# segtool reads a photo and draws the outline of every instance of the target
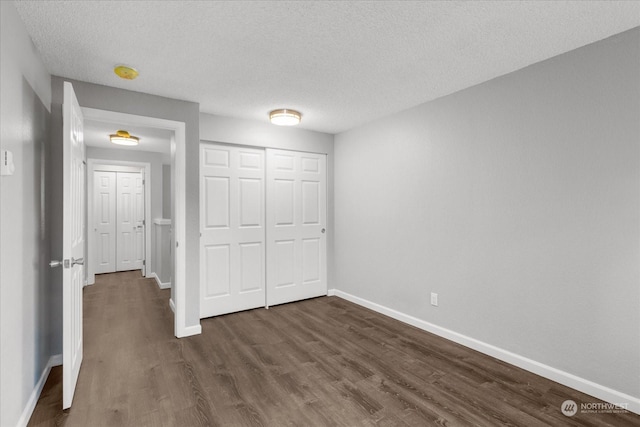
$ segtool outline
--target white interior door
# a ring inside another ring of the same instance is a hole
[[[201,281],[201,295],[200,318],[265,306],[265,243],[264,150],[202,143],[200,151]]]
[[[143,175],[138,172],[117,172],[116,177],[116,194],[117,200],[116,205],[117,215],[116,236],[117,254],[116,271],[143,269],[144,251],[144,200]]]
[[[271,149],[267,149],[267,206],[266,210],[267,254],[267,306],[320,296],[327,294],[326,265],[326,155]]]
[[[85,168],[85,147],[83,137],[83,115],[70,82],[64,82],[63,123],[63,256],[64,260],[63,277],[63,410],[71,406],[83,356],[82,293],[84,278],[84,258]]]
[[[94,217],[95,231],[95,274],[116,272],[116,172],[99,171],[95,171],[93,183],[94,189],[94,209],[93,213]]]

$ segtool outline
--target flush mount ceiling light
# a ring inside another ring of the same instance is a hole
[[[114,73],[123,79],[131,80],[135,79],[138,75],[139,74],[137,70],[131,67],[130,67],[123,65],[119,65],[114,68]]]
[[[139,144],[139,138],[131,135],[126,131],[122,130],[118,130],[115,134],[111,134],[110,137],[111,142],[119,145],[134,146]]]
[[[291,126],[299,124],[301,120],[301,113],[297,111],[289,109],[278,109],[270,112],[269,115],[271,123],[282,126]]]

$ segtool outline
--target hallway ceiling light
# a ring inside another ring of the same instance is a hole
[[[132,80],[136,78],[139,74],[137,70],[131,67],[130,67],[123,65],[119,65],[114,68],[114,73],[120,77],[120,78],[128,80]]]
[[[299,124],[301,120],[301,113],[297,111],[289,109],[278,109],[270,112],[269,115],[271,123],[276,125],[285,126],[293,126]]]
[[[139,138],[131,135],[126,131],[122,130],[118,130],[115,134],[111,134],[110,137],[111,142],[115,144],[121,145],[134,146],[139,144]]]

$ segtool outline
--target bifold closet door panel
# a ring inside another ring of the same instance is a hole
[[[326,202],[327,196],[326,173],[326,155],[282,150],[267,149],[267,274],[267,306],[325,295],[327,294],[326,263]]]
[[[200,317],[203,318],[265,306],[265,154],[263,150],[218,144],[202,143],[200,150],[200,172],[201,270],[200,274],[201,294]]]
[[[95,261],[95,274],[116,272],[116,172],[94,171],[94,210],[95,252],[96,256]]]

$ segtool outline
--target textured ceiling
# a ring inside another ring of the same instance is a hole
[[[640,25],[640,1],[498,1],[494,2],[422,1],[325,1],[216,1],[164,1],[17,1],[16,6],[50,74],[200,103],[201,112],[266,121],[269,110],[282,107],[298,109],[303,113],[302,128],[335,133],[479,83]],[[140,77],[134,81],[119,80],[112,71],[114,65],[124,63],[140,70]]]

